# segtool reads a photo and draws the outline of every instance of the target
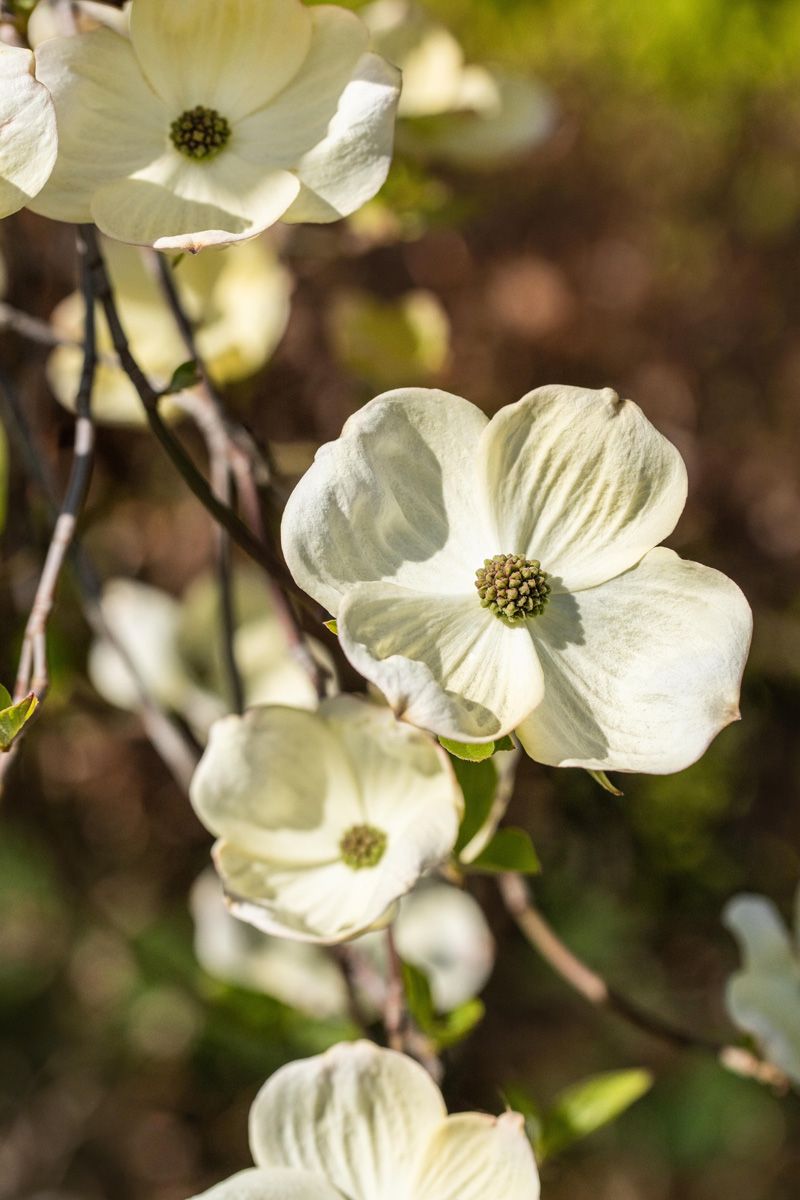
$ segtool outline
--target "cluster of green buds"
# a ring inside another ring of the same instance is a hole
[[[517,555],[497,555],[490,559],[485,559],[483,567],[476,571],[476,585],[482,606],[488,608],[499,617],[510,622],[516,622],[540,615],[546,606],[550,592],[546,573],[542,572],[540,562]]]
[[[383,831],[373,826],[364,824],[351,827],[343,835],[340,842],[340,850],[343,862],[353,870],[376,867],[383,857],[387,844],[387,836]]]
[[[174,147],[188,157],[202,160],[211,158],[224,148],[230,137],[230,126],[228,121],[215,110],[201,106],[186,111],[170,125],[170,134]]]

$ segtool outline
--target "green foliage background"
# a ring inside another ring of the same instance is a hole
[[[336,437],[346,415],[373,393],[373,380],[339,361],[325,314],[341,291],[355,287],[385,301],[421,286],[438,296],[452,323],[452,353],[435,381],[493,411],[541,382],[611,385],[634,397],[686,454],[693,490],[673,546],[737,578],[756,611],[756,639],[743,697],[743,722],[724,733],[699,764],[673,779],[629,778],[618,801],[582,774],[524,765],[510,819],[531,832],[542,863],[539,901],[567,941],[627,994],[697,1031],[730,1036],[721,995],[737,955],[718,918],[727,896],[741,889],[767,892],[787,911],[800,874],[800,484],[800,334],[800,7],[791,0],[430,0],[476,60],[490,58],[536,74],[554,90],[562,113],[552,141],[511,168],[475,176],[399,159],[380,203],[401,216],[397,235],[376,241],[344,227],[299,230],[285,250],[298,278],[290,333],[267,372],[232,397],[259,435],[296,460],[299,444]],[[106,709],[85,680],[86,629],[68,583],[52,628],[55,688],[3,802],[0,854],[0,1200],[178,1200],[247,1164],[246,1111],[257,1087],[274,1067],[350,1034],[346,1027],[310,1024],[276,1003],[211,981],[194,964],[186,893],[207,859],[208,840],[129,717]],[[646,1066],[657,1077],[652,1091],[615,1124],[548,1160],[543,1175],[546,1200],[796,1200],[800,1163],[800,1103],[731,1077],[703,1054],[678,1054],[587,1008],[541,966],[509,925],[489,877],[473,884],[490,916],[501,953],[480,1027],[448,1056],[447,1095],[452,1107],[500,1107],[500,1093],[515,1087],[544,1108],[565,1088],[593,1072]],[[210,545],[208,526],[143,435],[101,431],[100,459],[86,521],[86,538],[106,574],[131,573],[178,591],[201,567]],[[45,513],[13,455],[0,596],[0,680],[11,682],[24,618],[48,533]],[[43,317],[73,285],[70,239],[47,223],[24,213],[1,227],[13,302]],[[43,353],[6,334],[2,347],[51,462],[65,466],[70,420],[55,407],[42,380]]]

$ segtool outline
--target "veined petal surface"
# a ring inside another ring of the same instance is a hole
[[[338,631],[342,648],[356,669],[382,691],[398,716],[440,735],[463,741],[486,742],[510,732],[541,703],[544,687],[542,672],[527,622],[512,628],[481,607],[476,590],[469,596],[423,595],[392,583],[368,583],[351,588],[338,612]]]
[[[55,163],[58,144],[55,109],[46,88],[35,78],[33,53],[26,49],[0,44],[0,218],[10,215],[28,203],[45,185]]]
[[[536,620],[533,634],[544,674],[544,700],[516,732],[530,757],[550,765],[668,774],[683,769],[698,759],[721,728],[738,718],[739,687],[751,636],[752,616],[744,596],[733,582],[717,571],[682,559],[668,549],[656,548],[634,568],[607,583],[574,595],[552,595],[544,615]]]
[[[306,1172],[280,1169],[253,1169],[242,1171],[227,1180],[196,1196],[191,1200],[342,1200],[341,1194],[323,1179]]]
[[[376,54],[368,53],[361,58],[341,96],[337,110],[331,121],[327,136],[300,158],[297,169],[302,185],[300,194],[283,219],[289,222],[331,222],[353,213],[380,190],[388,175],[394,143],[395,120],[400,90],[400,72]]]
[[[362,1041],[337,1046],[323,1055],[283,1067],[264,1086],[252,1106],[250,1117],[250,1145],[255,1162],[261,1167],[288,1166],[303,1169],[328,1180],[350,1200],[411,1200],[415,1167],[437,1127],[443,1122],[447,1112],[438,1089],[422,1066],[399,1054]]]
[[[600,392],[571,387],[549,386],[535,390],[515,404],[502,409],[489,424],[481,440],[479,458],[484,487],[491,507],[498,544],[496,553],[517,553],[540,561],[557,589],[580,590],[610,579],[634,565],[673,530],[685,505],[687,486],[686,469],[677,449],[657,432],[638,407],[607,389]]]
[[[288,565],[297,583],[331,613],[337,614],[343,596],[353,584],[373,580],[391,580],[421,592],[475,596],[475,572],[486,557],[497,552],[488,533],[476,485],[474,462],[476,440],[488,422],[479,409],[459,397],[430,389],[404,389],[378,396],[347,421],[339,439],[320,448],[314,463],[291,494],[282,522],[282,544]]]
[[[163,104],[144,79],[129,40],[106,28],[85,34],[45,41],[36,53],[36,74],[54,98],[59,133],[58,158],[44,190],[27,205],[34,211],[52,219],[74,222],[92,221],[91,198],[99,187],[146,167],[161,156],[167,143],[169,120]]]
[[[131,39],[140,64],[153,89],[171,106],[170,121],[197,105],[215,109],[231,123],[265,104],[290,82],[303,63],[311,40],[311,18],[305,6],[297,0],[205,0],[134,0],[131,18]]]
[[[523,1118],[517,1113],[506,1113],[498,1118],[476,1113],[464,1113],[448,1117],[433,1133],[417,1176],[407,1200],[485,1200],[489,1197],[501,1197],[505,1200],[538,1200],[540,1192],[538,1173],[532,1150],[525,1131]]]

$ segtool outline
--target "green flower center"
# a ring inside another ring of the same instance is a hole
[[[186,111],[171,124],[170,135],[173,144],[179,152],[190,158],[198,160],[207,160],[219,153],[229,141],[231,131],[229,122],[215,110],[201,106]]]
[[[548,575],[542,571],[539,560],[530,560],[518,555],[501,554],[485,560],[483,566],[476,571],[476,586],[482,607],[489,608],[497,617],[509,622],[517,622],[538,616],[543,612],[549,598],[550,588],[547,582]]]
[[[354,870],[376,867],[383,857],[387,844],[387,835],[378,828],[365,824],[353,826],[344,833],[339,843],[342,859],[347,866]]]

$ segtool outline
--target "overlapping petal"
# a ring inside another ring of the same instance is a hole
[[[351,1200],[412,1200],[415,1166],[424,1153],[429,1138],[447,1115],[440,1092],[424,1069],[409,1059],[366,1042],[336,1046],[324,1055],[285,1066],[269,1079],[255,1100],[250,1117],[250,1143],[254,1161],[261,1167],[287,1166],[306,1170],[327,1180]]]
[[[172,107],[170,121],[197,105],[215,109],[230,121],[237,120],[263,105],[289,83],[300,68],[308,52],[311,36],[311,19],[301,0],[225,0],[224,5],[212,0],[135,0],[131,18],[131,36],[134,48],[152,88]]]
[[[46,88],[35,79],[33,54],[29,50],[0,44],[0,218],[15,212],[39,193],[50,175],[56,159],[58,141],[54,106]]]
[[[717,571],[679,558],[671,551],[658,547],[637,566],[604,585],[571,595],[553,595],[544,615],[535,622],[534,636],[544,675],[544,700],[516,732],[532,758],[551,765],[670,774],[686,767],[702,755],[712,738],[726,725],[737,718],[740,681],[750,642],[752,619],[748,604],[736,585]]]
[[[545,681],[527,624],[510,627],[481,606],[473,584],[471,595],[425,595],[391,583],[370,583],[352,587],[338,609],[338,629],[342,647],[355,668],[380,688],[397,714],[420,726],[447,737],[487,742],[513,730],[541,702]]]
[[[275,1169],[252,1169],[243,1171],[197,1196],[192,1200],[341,1200],[341,1194],[323,1179],[307,1172],[279,1168]]]
[[[498,1118],[476,1113],[462,1113],[450,1117],[434,1131],[412,1188],[408,1194],[408,1200],[483,1200],[492,1195],[506,1200],[538,1200],[540,1192],[538,1173],[522,1117],[515,1113],[506,1113]]]
[[[162,154],[167,139],[169,119],[163,104],[145,82],[129,40],[106,28],[74,37],[46,41],[36,53],[36,74],[53,96],[59,132],[58,159],[44,190],[27,205],[34,211],[57,220],[88,222],[92,220],[91,199],[98,188],[147,166]]]
[[[448,595],[475,595],[474,573],[484,557],[497,552],[488,535],[477,490],[473,465],[476,441],[488,420],[469,402],[447,393],[409,388],[380,395],[348,420],[339,439],[321,448],[314,463],[292,493],[283,516],[282,541],[287,562],[297,583],[334,614],[351,585],[370,580],[393,580],[408,588]]]
[[[540,560],[559,588],[573,591],[594,586],[630,568],[672,531],[684,507],[687,487],[686,469],[676,448],[657,432],[634,402],[620,400],[611,389],[595,392],[576,387],[542,387],[502,410],[492,419],[481,439],[479,457],[482,479],[491,507],[497,538],[497,553],[517,553]]]

